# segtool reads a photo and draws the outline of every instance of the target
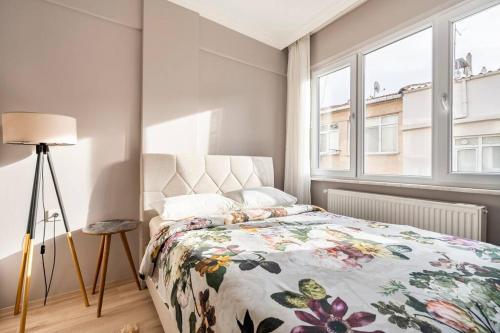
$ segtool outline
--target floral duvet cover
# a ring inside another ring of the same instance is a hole
[[[141,265],[141,276],[151,275],[158,269],[157,287],[166,307],[171,311],[180,332],[239,332],[252,333],[281,332],[304,333],[423,332],[459,332],[482,333],[500,332],[500,247],[426,231],[403,225],[394,225],[351,218],[317,210],[313,206],[297,205],[293,207],[238,211],[225,216],[199,217],[177,222],[160,230],[149,244]]]

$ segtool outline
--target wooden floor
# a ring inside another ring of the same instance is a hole
[[[57,332],[74,333],[80,332],[109,333],[120,332],[121,328],[127,324],[137,324],[140,333],[158,333],[163,331],[151,298],[147,289],[138,291],[134,281],[110,284],[105,290],[101,319],[96,317],[97,303],[97,295],[89,295],[90,307],[84,308],[79,291],[54,297],[49,300],[47,306],[43,307],[43,302],[38,301],[32,302],[28,312],[27,325],[27,332],[48,332],[53,333]],[[0,309],[0,333],[15,333],[18,328],[20,315],[14,317],[12,308]]]

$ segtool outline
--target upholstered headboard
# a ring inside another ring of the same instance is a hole
[[[272,157],[237,156],[219,155],[182,155],[160,154],[143,154],[142,160],[141,195],[141,220],[145,222],[141,230],[141,248],[146,245],[149,238],[148,223],[156,214],[150,204],[165,197],[199,193],[223,193],[243,188],[248,188],[262,186],[274,186],[274,175]]]
[[[274,186],[274,175],[272,158],[267,157],[209,155],[181,155],[159,154],[143,154],[142,181],[143,193],[142,200],[143,221],[147,222],[155,214],[151,214],[151,203],[164,197],[200,193],[223,193],[243,188],[263,186]]]

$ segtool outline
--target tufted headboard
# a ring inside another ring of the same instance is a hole
[[[198,193],[223,193],[243,188],[263,186],[274,186],[274,175],[272,157],[235,156],[223,155],[182,155],[160,154],[143,154],[142,161],[141,194],[141,220],[146,222],[141,233],[142,243],[150,236],[144,230],[152,217],[157,214],[151,209],[151,203],[165,197]]]

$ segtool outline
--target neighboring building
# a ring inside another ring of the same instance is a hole
[[[432,116],[432,88],[430,83],[408,85],[397,93],[368,99],[366,107],[365,132],[365,172],[371,174],[390,174],[431,176],[432,138],[431,130]],[[453,89],[453,170],[460,172],[500,172],[500,70],[480,74],[464,76],[456,79]],[[339,170],[349,170],[350,153],[349,144],[350,104],[326,107],[320,110],[320,168]]]

